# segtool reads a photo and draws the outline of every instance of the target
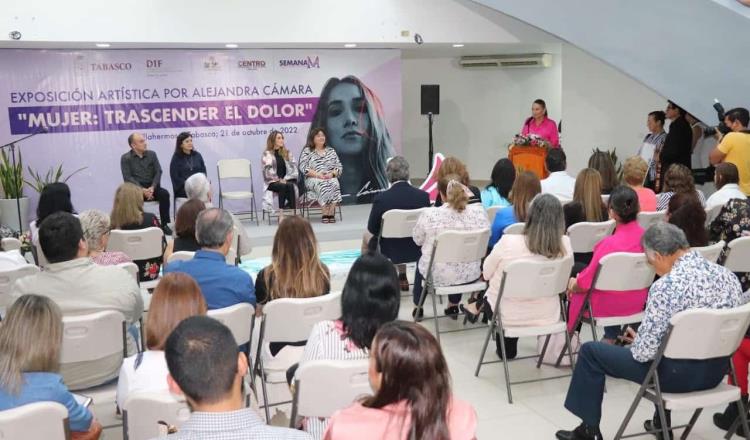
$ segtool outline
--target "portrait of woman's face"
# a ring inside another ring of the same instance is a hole
[[[316,147],[321,147],[325,145],[326,140],[326,136],[323,131],[319,131],[315,136],[314,135],[313,142]]]
[[[332,89],[329,97],[327,110],[327,123],[326,130],[330,137],[329,141],[339,154],[350,155],[360,154],[366,148],[371,121],[367,109],[366,101],[361,90],[353,83],[340,83]]]
[[[535,118],[540,118],[544,116],[545,108],[541,105],[535,102],[532,106],[532,116]]]
[[[193,149],[193,142],[192,137],[189,137],[182,141],[181,145],[181,149],[187,154],[189,154]]]
[[[274,140],[274,145],[277,149],[283,147],[284,147],[284,138],[283,134],[279,133],[277,133]]]

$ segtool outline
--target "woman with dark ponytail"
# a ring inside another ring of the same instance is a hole
[[[520,134],[524,136],[535,135],[542,138],[551,144],[555,148],[560,148],[558,129],[556,122],[548,117],[547,109],[545,101],[541,99],[536,99],[532,105],[532,116],[526,119]]]
[[[330,440],[357,438],[361,440],[390,439],[469,440],[476,438],[476,414],[471,405],[452,396],[450,375],[446,361],[434,336],[421,325],[400,321],[395,321],[383,325],[376,334],[370,354],[369,381],[375,394],[333,415],[324,438]]]

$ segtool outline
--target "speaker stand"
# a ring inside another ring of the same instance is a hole
[[[434,150],[433,147],[433,115],[431,111],[428,114],[428,165],[427,170],[429,174],[433,161]]]

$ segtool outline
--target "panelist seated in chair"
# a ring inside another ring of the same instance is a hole
[[[326,145],[326,132],[321,128],[313,128],[308,136],[307,143],[303,149],[299,162],[299,170],[304,176],[304,183],[308,198],[312,201],[316,201],[321,206],[323,223],[335,223],[335,211],[336,205],[341,203],[342,197],[339,179],[343,171],[341,162],[335,150]]]
[[[646,376],[669,326],[670,320],[676,313],[693,309],[725,309],[737,307],[747,302],[736,276],[727,269],[708,261],[696,251],[691,251],[684,233],[674,225],[659,223],[646,230],[642,240],[647,259],[661,278],[652,284],[650,289],[644,317],[637,333],[629,328],[627,340],[632,340],[632,347],[623,347],[597,341],[584,343],[581,348],[564,406],[584,422],[572,431],[558,431],[556,435],[559,440],[585,440],[602,438],[599,428],[606,376],[642,383]],[[727,371],[728,359],[724,357],[702,360],[684,360],[664,358],[659,366],[659,381],[662,392],[673,393],[690,392],[714,388],[722,381]],[[660,428],[657,415],[644,424],[647,429]]]
[[[263,176],[265,191],[269,191],[278,194],[279,210],[296,208],[298,170],[293,156],[285,146],[283,134],[276,130],[272,130],[267,139],[267,145],[266,149],[263,153],[261,160],[263,167]],[[264,195],[264,211],[272,211],[272,196],[267,201]]]

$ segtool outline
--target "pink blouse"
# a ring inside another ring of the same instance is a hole
[[[365,407],[360,403],[356,403],[348,408],[337,411],[332,417],[323,438],[327,440],[349,439],[368,440],[395,439],[409,439],[410,412],[406,402],[402,401],[378,409]],[[451,440],[471,440],[476,439],[476,414],[471,404],[453,397],[448,413],[448,425]]]
[[[533,118],[526,123],[524,125],[522,129],[521,134],[525,136],[531,134],[536,135],[548,141],[554,147],[559,147],[559,137],[556,122],[546,116],[541,123],[537,124]]]
[[[638,197],[640,207],[640,211],[645,212],[652,212],[657,211],[657,199],[655,193],[649,188],[642,187],[635,190]]]
[[[586,293],[591,286],[600,260],[606,255],[616,252],[644,253],[641,243],[641,238],[644,233],[643,229],[635,220],[625,224],[619,224],[613,235],[606,237],[594,246],[592,261],[577,277],[577,284],[582,291],[574,293],[570,299],[570,311],[568,323],[569,331],[574,326],[576,318],[583,304]],[[630,291],[608,291],[594,290],[591,298],[594,315],[599,317],[626,316],[643,311],[648,294],[648,288]]]

